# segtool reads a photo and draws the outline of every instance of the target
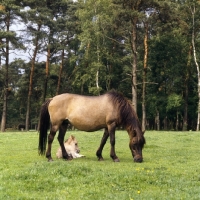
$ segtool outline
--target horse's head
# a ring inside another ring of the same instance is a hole
[[[141,133],[138,137],[138,134],[129,134],[130,138],[130,141],[129,146],[133,156],[135,162],[141,162],[143,161],[142,150],[144,146],[145,142],[144,134],[142,131]],[[135,130],[134,131],[135,133]]]
[[[78,143],[76,139],[72,134],[67,140],[66,142],[70,147],[73,152],[80,153],[80,150],[78,146]]]

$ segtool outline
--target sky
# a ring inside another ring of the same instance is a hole
[[[11,50],[10,53],[9,62],[13,62],[16,59],[21,59],[29,61],[31,56],[32,56],[32,55],[31,51],[30,54],[27,52],[16,50]],[[21,25],[19,21],[18,21],[16,26],[16,24],[11,26],[10,30],[16,32],[18,36],[23,36],[24,33],[21,31],[26,28],[25,27],[21,22]],[[36,61],[41,62],[46,60],[46,56],[41,54],[39,54]]]

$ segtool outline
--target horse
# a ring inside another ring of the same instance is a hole
[[[78,153],[80,153],[80,149],[79,149],[77,140],[76,139],[72,134],[65,142],[64,144],[67,154],[73,158],[78,158],[83,157],[85,156]],[[63,157],[62,154],[61,146],[57,151],[58,152],[56,154],[57,158],[62,158]]]
[[[23,124],[19,124],[18,126],[18,130],[22,130],[21,131],[25,130],[25,125]]]
[[[104,128],[104,133],[100,143],[100,145],[96,152],[96,155],[99,161],[103,161],[102,152],[108,137],[110,137],[110,156],[115,163],[120,161],[115,152],[115,131],[116,127],[123,126],[126,130],[128,132],[130,141],[129,145],[133,158],[134,162],[142,162],[143,160],[142,150],[145,143],[144,133],[141,129],[141,126],[136,113],[129,100],[125,98],[122,94],[114,90],[112,90],[102,95],[96,96],[89,96],[67,93],[61,94],[47,100],[41,107],[40,117],[38,154],[43,156],[46,152],[46,157],[49,161],[53,161],[51,154],[52,143],[57,132],[59,129],[58,140],[62,151],[63,159],[70,160],[73,158],[66,152],[64,145],[64,138],[69,123],[71,123],[76,129],[88,132],[96,131]],[[48,135],[47,133],[50,125],[50,132]],[[48,140],[48,146],[46,150],[47,138]]]

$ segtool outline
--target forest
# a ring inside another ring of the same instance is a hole
[[[24,126],[24,130],[37,129],[40,107],[45,100],[61,93],[73,93],[87,95],[101,95],[112,89],[120,92],[130,100],[141,122],[142,130],[163,130],[184,131],[188,130],[199,131],[200,113],[200,71],[199,67],[200,49],[200,0],[194,0],[71,0],[0,0],[0,106],[1,132],[17,129]]]

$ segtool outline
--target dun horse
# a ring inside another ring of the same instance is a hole
[[[65,93],[65,94],[58,95],[47,101],[42,105],[40,117],[39,138],[39,144],[38,148],[39,154],[46,154],[48,161],[52,161],[51,150],[53,140],[57,130],[59,130],[58,139],[62,152],[63,158],[67,160],[72,159],[67,153],[64,146],[64,139],[67,128],[69,123],[70,123],[76,128],[83,131],[92,132],[100,129],[105,128],[105,130],[99,147],[96,153],[96,155],[100,161],[103,160],[102,153],[103,148],[109,136],[110,138],[110,145],[111,143],[110,156],[114,162],[119,162],[119,158],[117,156],[115,152],[115,130],[117,126],[123,126],[127,131],[129,135],[130,140],[129,145],[131,152],[135,162],[143,162],[142,150],[145,143],[144,133],[142,132],[140,124],[137,116],[132,106],[126,98],[121,94],[115,91],[111,91],[103,95],[97,96],[85,96],[74,94]],[[46,152],[47,134],[50,125],[50,132],[48,136],[48,147]]]

